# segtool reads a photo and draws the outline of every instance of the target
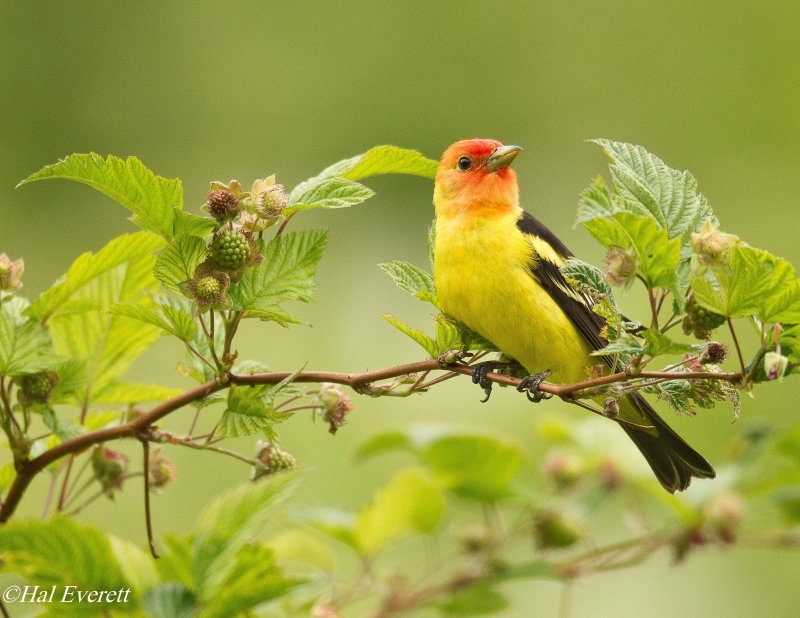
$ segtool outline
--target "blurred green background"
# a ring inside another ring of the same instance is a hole
[[[335,161],[383,143],[418,149],[435,159],[450,142],[467,137],[491,137],[526,147],[516,164],[525,207],[545,221],[582,257],[598,264],[602,254],[584,231],[572,229],[578,194],[606,165],[598,149],[583,140],[599,136],[640,143],[675,167],[691,169],[727,230],[800,264],[798,209],[800,205],[800,4],[789,2],[420,2],[388,3],[0,2],[0,251],[26,259],[25,292],[33,297],[58,277],[81,251],[98,249],[113,236],[132,229],[123,209],[84,186],[53,182],[13,190],[19,179],[71,152],[135,154],[160,175],[183,179],[187,209],[197,212],[212,179],[250,181],[273,172],[289,187]],[[331,228],[330,248],[320,267],[318,304],[294,308],[313,328],[250,324],[242,339],[242,353],[281,369],[361,370],[421,359],[421,352],[380,318],[381,309],[420,327],[429,323],[429,308],[399,292],[375,265],[397,257],[425,265],[425,231],[432,217],[431,181],[408,177],[370,179],[379,196],[354,210],[303,213],[292,225]],[[354,446],[379,431],[419,423],[446,423],[524,440],[534,460],[536,419],[545,413],[581,414],[551,401],[535,409],[513,393],[500,390],[485,407],[467,380],[455,380],[426,395],[406,400],[355,399],[356,411],[336,438],[299,416],[283,427],[281,440],[307,467],[306,481],[293,507],[327,504],[346,507],[362,505],[400,460],[389,457],[359,466],[352,457]],[[579,580],[571,607],[575,616],[706,616],[797,615],[799,553],[736,548],[701,552],[676,569],[663,552],[642,567]],[[732,426],[730,408],[704,411],[694,419],[669,417],[670,422],[713,461],[722,458],[732,437],[759,421],[782,427],[797,419],[800,380],[758,390],[756,399],[745,398],[743,419]],[[153,506],[157,532],[186,530],[208,499],[249,474],[242,465],[205,454],[172,450],[181,477]],[[133,484],[116,502],[93,506],[82,518],[143,543],[140,489]],[[552,582],[511,586],[515,607],[507,616],[553,615],[557,610],[561,587]],[[137,379],[186,384],[174,371],[179,349],[163,342],[138,365]],[[20,515],[37,515],[45,488],[41,481],[26,498]],[[623,300],[629,314],[640,315],[645,306],[634,296]],[[623,533],[624,522],[603,522],[601,528],[614,538]],[[185,430],[189,412],[175,414],[168,426]],[[537,479],[533,463],[526,477]]]

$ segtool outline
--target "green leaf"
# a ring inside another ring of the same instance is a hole
[[[109,310],[110,314],[121,315],[158,327],[166,334],[173,335],[186,342],[191,342],[197,335],[196,323],[189,313],[178,308],[168,305],[155,306],[148,304],[115,304]]]
[[[794,267],[787,261],[762,250],[749,247],[732,247],[729,252],[728,266],[712,267],[715,283],[706,277],[694,277],[691,283],[698,304],[707,309],[728,317],[744,317],[755,314],[762,322],[800,322],[800,280],[796,279]]]
[[[228,389],[227,407],[219,422],[218,435],[235,437],[258,434],[271,439],[276,436],[272,426],[287,419],[288,414],[273,411],[272,402],[279,389],[268,386],[249,386],[233,385]]]
[[[111,155],[104,159],[96,153],[88,154],[73,154],[55,164],[47,166],[20,182],[19,186],[38,180],[54,178],[68,179],[86,184],[103,193],[129,209],[133,214],[131,220],[140,227],[168,239],[173,235],[173,207],[182,208],[183,200],[181,183],[179,179],[167,179],[157,176],[135,157],[130,157],[124,160]]]
[[[87,359],[70,359],[52,367],[54,371],[58,374],[59,381],[52,394],[50,400],[51,403],[72,403],[75,405],[79,405],[76,398],[77,395],[85,390],[87,378]]]
[[[95,528],[79,524],[65,516],[56,516],[46,521],[29,520],[12,522],[0,528],[0,550],[6,569],[20,573],[33,583],[46,587],[53,585],[61,587],[71,585],[82,591],[128,589],[128,584],[113,553],[107,537]],[[76,595],[74,602],[69,604],[69,611],[73,616],[78,611],[135,611],[137,603],[134,596],[130,595],[125,603],[99,601],[92,604],[79,602]]]
[[[103,290],[89,289],[103,276],[126,265],[140,261],[157,249],[163,246],[164,242],[146,231],[132,234],[125,234],[112,240],[96,254],[88,252],[79,256],[61,279],[33,302],[26,312],[31,317],[44,322],[59,313],[69,313],[67,304],[75,299],[85,301],[81,306],[83,311],[97,307],[103,300],[101,294]]]
[[[310,187],[307,191],[290,198],[289,205],[284,211],[284,216],[289,216],[298,210],[319,209],[332,209],[349,207],[361,203],[374,196],[374,191],[357,182],[339,177],[330,177]]]
[[[159,583],[159,576],[154,562],[149,553],[145,553],[139,546],[129,540],[109,535],[108,538],[112,552],[119,566],[135,594],[141,595]]]
[[[75,359],[87,359],[86,387],[91,395],[99,391],[122,375],[138,357],[158,339],[161,333],[156,327],[122,315],[112,315],[106,310],[118,303],[131,304],[141,302],[144,296],[156,290],[158,285],[152,273],[155,257],[152,253],[154,241],[159,244],[163,242],[148,233],[142,232],[137,234],[114,239],[94,256],[87,254],[78,258],[61,282],[46,292],[29,308],[27,312],[41,319],[48,319],[56,352],[62,356]],[[64,310],[74,303],[84,304],[92,304],[79,312]]]
[[[328,167],[316,176],[301,183],[291,192],[290,203],[299,203],[297,197],[307,192],[314,186],[321,183],[325,179],[337,176],[352,180],[356,180],[376,175],[393,173],[414,175],[430,178],[435,176],[438,165],[436,161],[426,158],[418,152],[388,145],[375,147],[364,153],[338,162]]]
[[[483,615],[496,613],[508,607],[509,601],[489,584],[480,583],[456,591],[448,595],[445,600],[433,603],[437,608],[448,615],[457,616]]]
[[[183,393],[182,389],[163,386],[155,384],[151,384],[115,381],[97,391],[92,398],[95,403],[127,403],[131,404],[145,402],[166,400]]]
[[[358,459],[366,459],[382,453],[404,450],[408,450],[411,446],[408,436],[404,433],[400,432],[389,432],[376,435],[360,445],[356,453]]]
[[[85,428],[80,425],[74,424],[61,418],[51,409],[45,409],[42,413],[42,417],[45,424],[60,440],[67,440],[78,436],[85,433]]]
[[[209,618],[217,617],[222,618],[238,615],[262,603],[279,598],[304,581],[293,578],[287,578],[276,564],[273,551],[265,544],[250,543],[240,547],[229,562],[223,566],[223,573],[213,573],[212,581],[206,585],[201,599],[206,605],[202,615]]]
[[[619,354],[628,356],[643,353],[646,347],[640,339],[633,335],[628,333],[611,342],[602,349],[591,352],[592,356],[616,355]]]
[[[640,146],[603,139],[590,140],[601,147],[612,161],[609,166],[617,199],[616,206],[636,215],[649,215],[655,219],[659,227],[667,231],[669,239],[679,238],[682,246],[689,246],[691,234],[697,232],[705,221],[709,220],[716,225],[717,221],[705,197],[697,191],[697,181],[688,171],[678,171],[667,166],[663,161]],[[593,195],[601,205],[605,197],[595,183]]]
[[[208,217],[200,216],[187,213],[180,209],[174,208],[174,224],[172,238],[177,238],[183,235],[187,235],[202,238],[217,229],[218,225],[214,220]]]
[[[440,521],[444,504],[443,497],[439,489],[430,477],[423,470],[409,469],[397,473],[388,484],[378,492],[372,502],[358,513],[355,536],[358,547],[366,554],[373,554],[398,537],[411,532],[423,533],[432,531]]]
[[[220,496],[204,508],[196,526],[193,545],[195,580],[199,597],[208,600],[207,591],[213,590],[213,578],[222,578],[233,563],[233,559],[241,548],[252,541],[253,537],[269,522],[277,508],[281,506],[294,484],[292,475],[285,473],[242,484]]]
[[[0,374],[10,377],[37,372],[49,368],[59,361],[54,354],[49,331],[45,326],[38,322],[23,317],[20,313],[24,308],[24,304],[17,302],[4,302],[0,307]]]
[[[460,324],[454,321],[448,316],[440,313],[435,318],[437,353],[442,354],[451,350],[457,350],[464,346],[468,345],[470,341],[465,341],[464,333]]]
[[[420,451],[421,458],[451,490],[462,496],[482,501],[494,501],[511,495],[510,485],[520,470],[524,460],[521,450],[514,445],[484,436],[458,435],[450,435],[435,440]]]
[[[160,576],[163,581],[178,581],[186,588],[192,590],[196,588],[195,571],[194,573],[193,541],[192,537],[179,537],[167,533],[163,538],[160,558],[156,562],[156,567]]]
[[[571,256],[560,269],[563,275],[570,280],[570,283],[577,284],[577,288],[582,291],[587,292],[595,299],[602,298],[608,298],[614,308],[618,311],[618,306],[615,299],[613,290],[606,280],[602,271],[594,266],[588,263]]]
[[[198,265],[206,259],[206,244],[202,239],[194,236],[182,235],[162,250],[157,259],[154,268],[155,277],[166,287],[172,291],[180,293],[179,284],[192,278]]]
[[[265,247],[260,243],[264,259],[259,265],[246,271],[242,279],[238,284],[231,286],[230,294],[234,302],[234,310],[245,312],[245,317],[258,317],[263,319],[290,322],[294,319],[287,315],[281,304],[289,300],[298,300],[304,302],[311,302],[316,288],[313,278],[319,261],[327,244],[327,230],[313,230],[286,234],[274,237]]]
[[[614,205],[612,197],[606,184],[604,179],[598,176],[592,180],[591,185],[580,194],[579,203],[576,223],[583,223],[597,217],[608,217],[618,212],[618,208]]]
[[[676,283],[676,272],[681,259],[681,242],[678,238],[668,239],[667,229],[661,229],[652,217],[640,216],[625,212],[619,212],[607,218],[600,217],[589,220],[584,223],[587,230],[602,244],[607,248],[616,247],[626,250],[634,250],[637,273],[652,287],[670,288]]]
[[[388,314],[382,312],[381,315],[385,320],[423,347],[432,358],[438,354],[438,345],[435,341],[420,330],[412,328]]]
[[[407,262],[395,260],[389,263],[383,263],[379,264],[379,268],[389,275],[398,287],[421,299],[420,293],[425,292],[430,296],[435,298],[436,292],[432,276],[421,269]]]
[[[169,582],[157,586],[149,590],[142,599],[142,604],[148,615],[154,618],[192,618],[195,614],[196,599],[192,591],[177,582]]]
[[[686,344],[673,341],[667,336],[657,331],[646,329],[639,333],[639,337],[645,340],[648,344],[644,350],[647,355],[653,358],[660,355],[668,355],[683,354],[695,352],[700,352],[703,348],[705,344]]]

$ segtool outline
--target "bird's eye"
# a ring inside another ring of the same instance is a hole
[[[472,162],[469,157],[463,156],[457,161],[457,165],[458,169],[462,171],[466,171],[470,169]]]

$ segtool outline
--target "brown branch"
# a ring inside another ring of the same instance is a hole
[[[77,454],[91,446],[120,438],[135,437],[168,414],[233,384],[245,385],[276,384],[291,376],[292,372],[275,372],[250,375],[229,375],[223,380],[210,382],[194,388],[166,401],[126,423],[84,434],[63,442],[33,459],[19,462],[18,473],[10,488],[0,511],[0,523],[6,522],[14,512],[32,479],[47,466],[65,456]],[[301,372],[294,378],[294,382],[305,383],[331,382],[349,386],[357,392],[366,392],[366,387],[373,382],[421,372],[441,370],[468,375],[472,375],[473,367],[461,364],[443,365],[437,360],[427,360],[378,370],[354,373],[315,371]],[[578,392],[618,382],[628,381],[632,377],[623,371],[573,384],[555,384],[543,382],[539,385],[539,390],[572,401]],[[653,372],[641,371],[633,379],[662,378],[686,380],[703,379],[713,379],[737,382],[741,380],[743,373],[679,372]],[[516,387],[520,382],[520,378],[489,372],[485,378],[496,383]]]

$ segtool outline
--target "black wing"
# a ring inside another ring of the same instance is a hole
[[[606,325],[605,320],[592,310],[593,301],[589,296],[582,294],[571,287],[562,274],[558,265],[541,256],[530,265],[532,274],[553,299],[559,305],[587,342],[597,351],[609,343],[599,334]],[[517,222],[518,229],[523,233],[540,237],[549,244],[565,259],[572,257],[572,253],[554,233],[532,215],[523,211],[523,215]],[[601,356],[609,366],[612,362],[611,356]]]

